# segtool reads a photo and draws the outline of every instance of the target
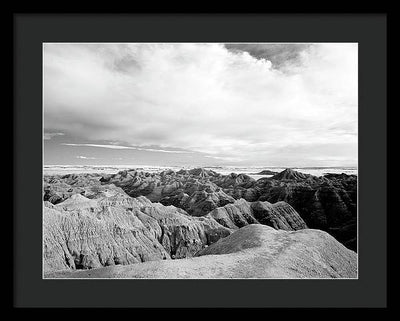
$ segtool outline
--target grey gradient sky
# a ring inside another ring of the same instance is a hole
[[[49,165],[56,164],[103,165],[166,165],[221,166],[225,165],[298,167],[305,166],[357,166],[358,68],[358,45],[353,43],[286,44],[226,44],[208,43],[156,44],[115,43],[89,44],[47,43],[43,45],[44,81],[43,85],[44,105],[44,164]]]

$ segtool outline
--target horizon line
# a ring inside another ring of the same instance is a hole
[[[131,166],[154,167],[201,167],[205,168],[220,167],[224,167],[247,168],[252,167],[261,168],[303,168],[307,169],[316,168],[345,168],[358,169],[358,166],[353,165],[325,166],[284,166],[286,165],[278,166],[274,166],[252,165],[245,166],[241,165],[160,165],[138,164],[43,164],[43,167],[48,166],[78,167],[77,166],[84,167],[82,166],[91,167],[100,167],[123,166],[127,167]]]

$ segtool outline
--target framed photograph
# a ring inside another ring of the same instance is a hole
[[[162,14],[56,15],[14,15],[15,159],[15,281],[15,306],[26,307],[386,307],[386,300],[386,15],[290,15],[276,14],[208,15]]]

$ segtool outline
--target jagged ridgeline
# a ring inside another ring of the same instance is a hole
[[[318,253],[324,257],[337,254],[325,252],[334,248],[347,257],[355,257],[357,238],[357,179],[356,175],[332,174],[318,177],[301,173],[288,169],[271,177],[256,180],[245,174],[222,175],[211,170],[197,169],[176,171],[169,170],[158,173],[129,170],[110,175],[92,174],[78,174],[45,176],[43,196],[44,202],[44,268],[46,273],[63,270],[91,269],[110,266],[195,257],[199,260],[214,248],[219,248],[224,240],[233,237],[248,225],[264,225],[273,229],[261,232],[267,234],[279,229],[282,233],[300,233],[293,231],[308,230],[311,236],[307,243],[302,235],[293,236],[296,242],[304,245],[312,241],[324,243],[327,239],[325,234],[332,234],[329,244],[339,243],[324,250],[319,246]],[[344,269],[342,273],[331,271],[339,268],[334,266],[329,270],[313,269],[320,272],[314,277],[346,277],[352,268]],[[282,239],[291,239],[289,234]],[[326,231],[316,233],[314,229]],[[237,246],[247,247],[239,242]]]

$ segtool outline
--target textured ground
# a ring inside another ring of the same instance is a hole
[[[43,194],[44,205],[43,214],[43,264],[45,277],[204,278],[353,278],[357,275],[357,254],[349,249],[355,249],[357,244],[357,225],[356,212],[357,176],[341,174],[330,174],[320,177],[304,174],[288,169],[270,178],[264,178],[256,181],[244,174],[223,175],[200,169],[174,171],[168,170],[158,173],[150,173],[131,170],[112,175],[80,174],[45,176]]]
[[[357,175],[329,174],[319,177],[287,169],[271,177],[255,180],[247,175],[232,173],[228,175],[219,174],[211,170],[198,169],[176,171],[166,170],[160,173],[154,173],[132,170],[125,170],[113,175],[102,174],[78,174],[45,176],[44,183],[43,199],[52,203],[57,204],[78,193],[90,198],[99,191],[112,186],[124,192],[132,197],[144,196],[151,201],[174,206],[182,209],[192,216],[204,216],[214,210],[233,203],[242,198],[250,202],[257,201],[275,203],[283,201],[292,206],[309,228],[320,229],[328,232],[350,249],[357,250]],[[286,221],[277,223],[281,226],[287,225]]]
[[[357,278],[357,254],[342,245],[326,232],[308,229],[292,232],[274,229],[267,226],[256,224],[252,224],[239,229],[229,236],[220,240],[197,253],[197,257],[175,260],[146,262],[137,264],[112,266],[108,267],[88,270],[51,272],[46,274],[46,278],[158,278],[162,279],[175,278]]]

